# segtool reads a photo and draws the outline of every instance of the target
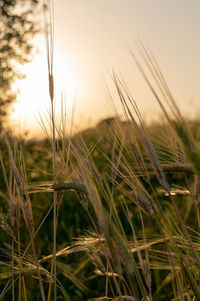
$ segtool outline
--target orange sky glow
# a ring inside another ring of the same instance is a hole
[[[199,116],[200,84],[200,20],[199,16],[200,6],[199,0],[188,1],[184,0],[124,0],[54,0],[55,29],[54,60],[55,94],[56,108],[59,112],[61,96],[63,95],[69,117],[72,111],[73,104],[76,103],[75,124],[78,129],[93,125],[99,120],[108,116],[108,112],[103,85],[105,81],[112,92],[115,88],[110,77],[111,69],[115,70],[121,74],[132,92],[142,113],[147,119],[151,119],[159,115],[159,108],[145,84],[128,51],[129,46],[137,53],[134,41],[137,36],[148,42],[158,62],[175,97],[183,112],[192,116]],[[35,40],[35,45],[39,49],[32,62],[20,67],[26,78],[16,83],[13,88],[21,91],[18,97],[18,101],[11,107],[10,121],[17,128],[25,127],[31,137],[38,137],[43,133],[38,119],[48,117],[49,104],[46,53],[44,35],[40,34]]]

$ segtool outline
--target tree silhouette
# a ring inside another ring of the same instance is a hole
[[[16,79],[23,76],[17,68],[17,64],[23,64],[31,60],[31,53],[33,46],[31,42],[31,39],[38,30],[38,24],[35,20],[34,16],[34,12],[38,6],[39,2],[38,0],[0,0],[0,132],[3,125],[4,116],[5,118],[7,110],[9,104],[16,100],[16,94],[12,90],[12,85]]]

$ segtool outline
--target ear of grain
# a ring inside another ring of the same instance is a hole
[[[40,272],[39,262],[37,256],[34,239],[34,222],[33,217],[32,208],[29,196],[26,192],[25,194],[24,188],[26,187],[26,183],[22,183],[22,179],[26,179],[25,175],[21,177],[16,165],[12,150],[9,141],[7,137],[5,139],[8,149],[11,165],[12,170],[19,193],[19,197],[20,201],[19,201],[23,214],[26,225],[29,232],[33,251],[35,259],[35,262],[37,270],[42,300],[45,301],[45,298],[44,289]],[[22,170],[24,171],[25,169],[23,166]],[[19,238],[18,236],[18,240],[19,242]]]

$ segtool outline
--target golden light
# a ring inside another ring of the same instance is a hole
[[[29,132],[32,131],[31,135],[38,133],[41,129],[38,120],[40,115],[42,117],[49,111],[49,105],[50,103],[48,91],[48,73],[46,57],[46,53],[42,53],[37,55],[32,62],[21,67],[20,71],[27,76],[22,80],[18,80],[13,87],[14,90],[20,90],[17,102],[13,104],[10,116],[10,122],[20,128],[25,127]],[[61,53],[57,53],[54,63],[55,94],[57,106],[56,111],[59,112],[60,108],[59,102],[62,92],[66,93],[67,107],[71,106],[75,96],[78,97],[81,89],[81,77],[79,71],[72,62],[67,61],[66,57],[63,57]]]

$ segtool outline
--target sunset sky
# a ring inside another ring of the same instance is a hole
[[[138,53],[134,42],[137,36],[148,43],[155,56],[178,103],[186,114],[197,116],[200,112],[199,108],[200,90],[200,0],[194,0],[73,0],[54,0],[55,36],[54,68],[56,93],[56,102],[59,107],[62,92],[67,102],[67,109],[70,116],[74,99],[76,103],[75,123],[79,128],[95,124],[98,120],[107,116],[106,101],[104,95],[103,83],[105,80],[112,92],[113,88],[110,72],[113,68],[123,76],[138,103],[139,108],[147,119],[158,115],[159,109],[148,90],[128,51],[128,46]],[[43,116],[47,115],[49,102],[46,54],[44,35],[42,34],[34,40],[39,52],[31,63],[20,68],[27,75],[25,79],[17,83],[14,88],[22,90],[17,102],[12,106],[11,120],[17,126],[24,126],[33,136],[41,133],[40,126],[38,122],[39,115]]]

